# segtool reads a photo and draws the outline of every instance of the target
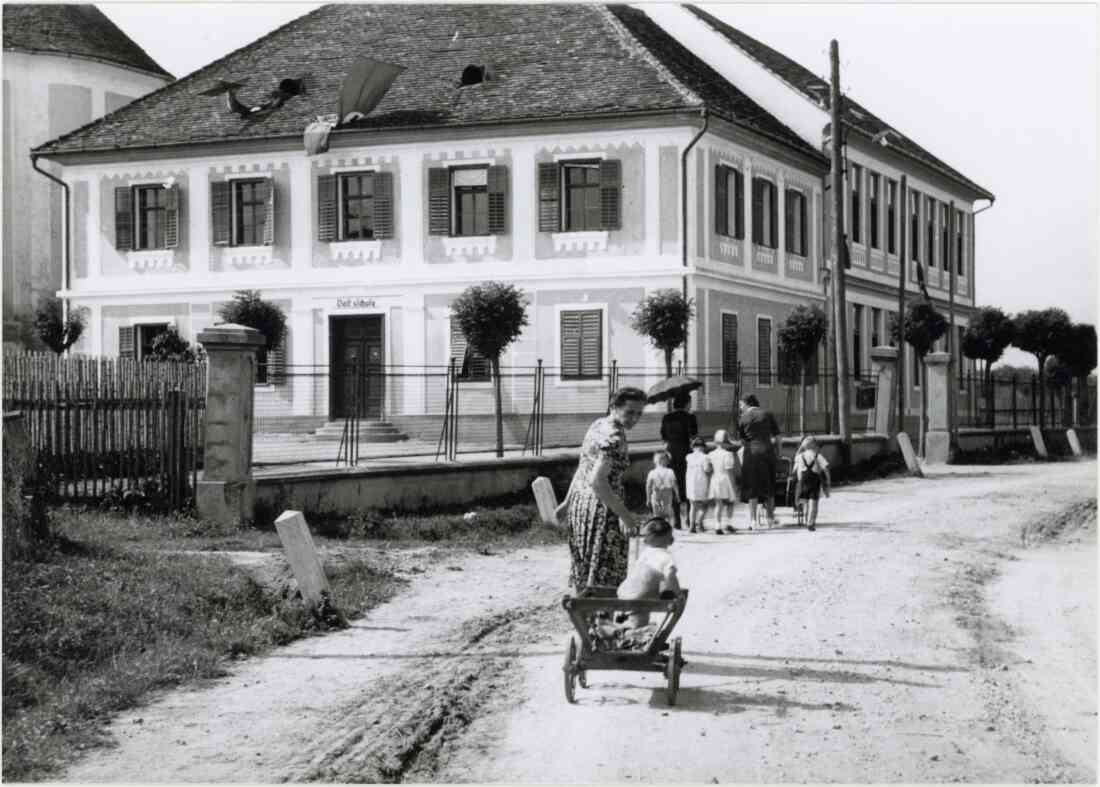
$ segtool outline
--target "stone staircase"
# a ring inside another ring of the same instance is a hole
[[[407,435],[387,421],[360,419],[359,424],[359,430],[358,434],[360,443],[386,443],[403,441],[408,439]],[[328,422],[314,431],[313,436],[317,439],[325,441],[339,442],[343,434],[345,423],[344,419]]]

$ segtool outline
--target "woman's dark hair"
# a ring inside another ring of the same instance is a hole
[[[754,394],[748,394],[742,397],[742,401],[748,406],[755,407],[759,407],[759,401]]]
[[[673,404],[674,409],[683,409],[691,403],[691,396],[689,392],[681,392],[674,397]]]
[[[643,403],[648,403],[647,394],[641,389],[634,387],[623,387],[614,392],[609,399],[609,408],[617,408],[621,407],[630,401],[639,401]]]

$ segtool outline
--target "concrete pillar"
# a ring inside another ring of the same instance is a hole
[[[197,338],[208,354],[208,378],[205,423],[204,469],[196,491],[196,504],[201,517],[211,521],[228,524],[251,520],[255,499],[255,485],[251,473],[253,426],[253,402],[256,368],[256,351],[266,345],[263,336],[256,329],[234,324],[220,324],[202,331]]]
[[[950,437],[948,413],[949,385],[949,354],[945,352],[932,352],[925,356],[925,364],[927,369],[928,399],[928,433],[926,439],[925,464],[946,464],[950,457]]]
[[[877,346],[870,349],[872,379],[877,380],[877,386],[875,408],[869,416],[868,428],[871,431],[883,434],[892,434],[891,421],[897,404],[892,401],[896,395],[896,380],[898,357],[898,348],[887,346]]]

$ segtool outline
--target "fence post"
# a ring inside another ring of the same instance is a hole
[[[872,416],[874,420],[870,425],[876,433],[891,435],[891,422],[895,413],[893,397],[896,393],[895,377],[898,357],[898,349],[887,346],[878,346],[870,348],[871,372],[876,380],[876,394],[875,405]],[[902,425],[898,425],[896,431],[902,431]]]
[[[1013,429],[1018,428],[1017,399],[1017,395],[1016,374],[1013,372],[1011,379],[1012,416],[1012,423]]]
[[[1037,401],[1037,375],[1032,373],[1031,385],[1030,383],[1031,405],[1031,411],[1030,424],[1038,424],[1037,417],[1038,412]]]
[[[945,352],[932,352],[925,356],[925,364],[927,369],[928,399],[928,430],[925,440],[925,464],[946,464],[950,459],[950,435],[948,410],[951,384],[949,369],[950,355]]]
[[[256,329],[234,324],[220,324],[200,332],[197,338],[206,351],[208,358],[207,396],[205,423],[204,470],[196,491],[196,502],[199,513],[204,519],[229,524],[251,520],[255,501],[255,483],[252,477],[253,402],[256,368],[256,352],[266,344],[263,336]]]

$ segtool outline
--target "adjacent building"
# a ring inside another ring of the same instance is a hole
[[[173,78],[93,5],[35,4],[4,4],[3,9],[3,282],[4,342],[9,345],[17,333],[14,317],[32,312],[41,297],[55,293],[63,285],[64,206],[62,188],[31,168],[31,149],[91,122],[170,82]],[[58,164],[42,161],[39,167],[55,175],[61,173]]]
[[[686,350],[676,360],[710,373],[701,406],[728,409],[740,367],[753,369],[752,385],[766,397],[779,389],[778,326],[795,305],[823,302],[825,184],[830,164],[821,147],[670,34],[646,9],[591,5],[332,5],[303,16],[237,52],[100,120],[41,146],[37,152],[60,164],[73,193],[73,278],[62,294],[92,315],[81,351],[141,357],[157,332],[172,324],[189,339],[216,320],[219,307],[238,289],[259,289],[291,317],[288,341],[264,360],[257,404],[260,415],[335,420],[351,406],[342,371],[356,363],[394,371],[366,400],[367,415],[401,420],[441,412],[443,389],[416,370],[439,369],[466,350],[451,324],[448,305],[466,285],[487,280],[512,281],[528,295],[530,326],[501,361],[505,367],[546,367],[547,413],[588,414],[604,410],[611,363],[633,383],[663,377],[663,360],[629,328],[629,315],[646,293],[673,287],[695,299],[697,311]],[[404,68],[374,111],[331,131],[327,151],[310,156],[303,147],[303,132],[318,117],[333,116],[343,79],[364,55]],[[867,285],[850,299],[863,304],[867,346],[880,337],[891,282],[885,201],[879,201],[875,249],[868,234],[858,266]],[[212,92],[223,80],[241,85],[236,95],[243,104],[256,107],[280,84],[295,88],[279,105],[243,118]],[[468,363],[463,413],[487,409],[492,392],[484,368]],[[527,402],[531,390],[511,384],[505,395]],[[880,189],[898,172],[879,166]]]

